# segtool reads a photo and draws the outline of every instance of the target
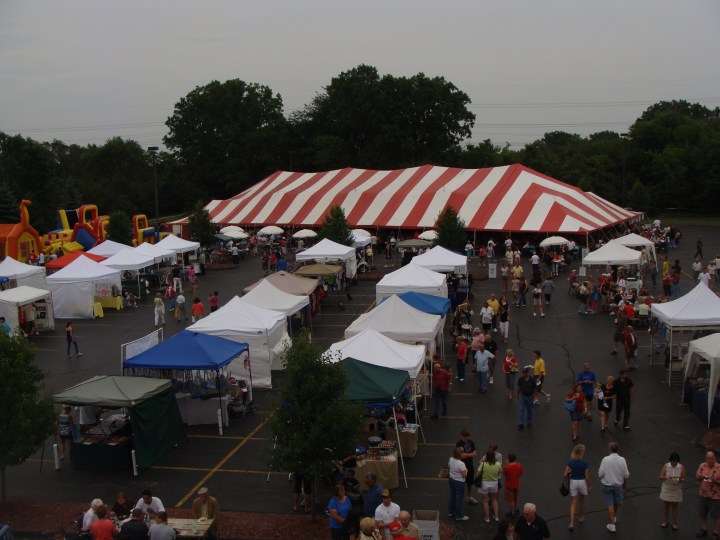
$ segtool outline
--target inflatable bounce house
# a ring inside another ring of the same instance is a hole
[[[60,248],[66,253],[88,250],[106,238],[109,217],[105,215],[100,216],[96,204],[87,204],[74,209],[59,209],[57,216],[57,229],[46,234],[43,238],[45,252],[54,252]]]
[[[25,263],[32,252],[39,253],[42,245],[40,237],[37,231],[30,225],[29,212],[27,207],[31,205],[31,201],[27,200],[22,200],[20,206],[20,222],[15,224],[0,224],[0,259],[9,256],[21,262]]]
[[[159,240],[156,236],[155,229],[154,227],[149,226],[148,220],[145,214],[139,214],[133,216],[131,220],[133,229],[132,236],[134,245],[137,246],[143,243],[150,243],[152,244]]]

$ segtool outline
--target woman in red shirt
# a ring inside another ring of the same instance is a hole
[[[468,345],[465,339],[461,336],[457,336],[456,340],[457,344],[457,351],[456,355],[457,363],[457,376],[460,381],[464,381],[465,377],[465,365],[467,361],[467,355]]]
[[[520,477],[524,472],[524,468],[521,464],[516,462],[516,455],[513,453],[508,453],[508,463],[503,467],[502,472],[505,479],[505,486],[504,499],[510,504],[510,513],[513,517],[517,516],[518,512]]]
[[[516,375],[519,370],[519,365],[517,360],[514,356],[514,353],[512,349],[507,349],[505,358],[503,364],[503,371],[505,375],[506,388],[508,392],[508,399],[513,400],[513,393],[515,389],[515,383]]]
[[[191,310],[193,322],[197,322],[203,317],[205,312],[203,302],[197,297],[194,298]]]
[[[566,405],[575,401],[575,405],[572,410],[568,409],[570,414],[572,438],[573,442],[576,442],[578,438],[578,434],[577,434],[579,422],[583,419],[583,416],[586,411],[585,406],[585,396],[581,384],[575,383],[573,387],[567,395],[565,401]]]

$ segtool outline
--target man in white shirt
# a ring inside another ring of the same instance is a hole
[[[152,496],[152,493],[148,488],[142,492],[142,496],[136,504],[135,508],[141,509],[145,514],[156,515],[160,512],[165,511],[163,504],[159,498]]]
[[[696,281],[704,283],[705,285],[709,287],[710,285],[710,275],[707,269],[708,268],[703,268],[701,272],[700,272]]]
[[[81,528],[82,532],[90,534],[89,533],[92,526],[98,519],[96,512],[105,503],[100,499],[94,499],[91,503],[90,508],[84,513]]]
[[[616,518],[618,510],[623,501],[623,494],[629,474],[629,472],[625,458],[619,456],[619,444],[612,441],[609,445],[609,455],[603,458],[599,468],[598,473],[602,486],[603,495],[608,506],[608,510],[609,522],[606,527],[609,531],[614,533],[616,530]]]
[[[374,518],[376,523],[376,527],[381,530],[386,540],[391,540],[391,535],[388,530],[388,526],[399,518],[400,508],[396,503],[393,503],[389,490],[385,489],[382,493],[382,502],[376,509]]]

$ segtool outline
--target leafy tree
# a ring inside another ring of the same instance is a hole
[[[54,408],[50,396],[41,394],[45,375],[34,363],[34,351],[25,339],[18,337],[10,338],[0,335],[0,473],[2,488],[2,500],[6,501],[5,474],[6,468],[21,464],[30,457],[53,431]]]
[[[451,206],[447,206],[439,215],[435,225],[437,232],[437,236],[434,243],[450,250],[462,252],[467,239],[466,226],[463,220],[459,218],[458,214]]]
[[[0,184],[0,223],[7,224],[18,223],[20,219],[20,215],[19,211],[20,201],[11,188],[6,182],[2,181]]]
[[[204,247],[216,241],[215,235],[218,230],[217,225],[212,222],[209,213],[203,206],[202,201],[198,201],[188,219],[189,230],[191,239],[198,242]]]
[[[627,201],[630,208],[637,210],[641,210],[648,208],[649,204],[649,195],[646,187],[639,181],[635,181],[630,189],[628,193]]]
[[[352,234],[347,223],[345,213],[341,206],[337,205],[329,209],[318,232],[318,240],[326,238],[340,244],[347,246],[352,246],[353,242]]]
[[[279,94],[273,94],[270,87],[235,79],[223,82],[213,81],[206,85],[197,87],[175,105],[174,114],[165,122],[170,132],[163,141],[187,171],[190,181],[213,193],[214,198],[229,196],[258,181],[276,169],[279,162],[284,161],[287,150],[287,122],[282,112],[283,104]]]
[[[72,177],[68,177],[65,181],[65,203],[63,208],[70,209],[77,208],[83,204],[81,194],[75,185],[75,183]]]
[[[108,238],[116,242],[127,245],[132,245],[132,224],[128,215],[122,211],[111,212],[109,216],[108,231]]]
[[[281,403],[271,419],[271,426],[275,439],[271,458],[272,468],[298,473],[314,481],[332,467],[333,460],[352,454],[361,429],[361,407],[346,398],[347,378],[341,364],[332,362],[323,356],[323,352],[316,343],[310,341],[308,333],[304,331],[285,352],[285,376],[280,385]]]

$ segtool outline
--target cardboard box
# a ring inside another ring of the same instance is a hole
[[[412,520],[419,528],[423,540],[440,540],[439,529],[439,511],[433,510],[413,510]]]

